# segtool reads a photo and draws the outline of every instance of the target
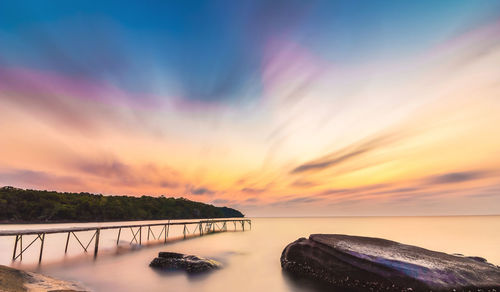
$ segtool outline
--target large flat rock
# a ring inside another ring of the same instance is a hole
[[[329,283],[334,287],[347,290],[362,291],[454,291],[500,291],[500,268],[479,257],[467,257],[447,254],[383,239],[333,234],[312,234],[309,239],[301,238],[287,246],[284,250],[281,257],[281,264],[283,269],[297,276],[318,279]]]

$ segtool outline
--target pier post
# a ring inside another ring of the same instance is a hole
[[[41,241],[41,245],[39,259],[39,264],[41,263],[43,251],[44,243],[45,233],[42,233],[41,237],[40,237]],[[39,236],[41,235],[37,235]]]
[[[118,247],[121,233],[121,228],[119,228],[119,230],[117,238],[117,243],[116,243]]]
[[[150,235],[150,231],[151,229],[149,225],[148,226],[147,241],[148,243],[149,241],[150,236],[149,238]]]
[[[186,226],[184,223],[183,236],[184,234],[184,239],[186,239]]]
[[[203,235],[202,224],[203,223],[199,223],[199,231],[201,237]]]
[[[142,245],[142,226],[140,226],[139,229],[139,245]]]
[[[170,219],[168,222],[166,236],[167,238],[168,236],[170,224]]]
[[[164,238],[164,243],[166,243],[167,239],[167,226],[165,223],[164,230],[165,231]]]
[[[96,230],[95,243],[94,256],[94,260],[97,257],[99,241],[100,229],[98,228]]]
[[[22,253],[23,249],[23,245],[22,240],[23,236],[21,233],[20,238],[20,249],[21,251],[20,258],[21,262],[23,258],[23,251]]]
[[[67,253],[68,247],[70,236],[70,232],[68,232],[67,237],[65,248],[65,255]]]
[[[245,226],[244,225],[245,221],[242,220],[241,222],[242,226],[242,231],[245,231]]]
[[[15,261],[17,248],[18,244],[19,235],[16,235],[15,242],[14,250],[12,260]]]

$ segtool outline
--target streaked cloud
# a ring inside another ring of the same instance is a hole
[[[466,171],[462,172],[452,172],[431,177],[428,180],[429,183],[434,184],[442,184],[459,183],[469,181],[486,177],[488,173],[484,171]]]
[[[11,169],[13,170],[0,171],[0,183],[4,185],[12,185],[21,186],[27,188],[40,188],[40,186],[54,186],[56,185],[62,188],[72,186],[81,186],[86,183],[78,177],[74,176],[70,176],[58,175],[43,171],[32,170],[24,169]]]
[[[241,192],[252,194],[259,194],[264,192],[267,190],[264,188],[250,188],[246,187],[240,190],[243,191]]]
[[[191,194],[196,195],[211,195],[215,194],[215,191],[209,189],[205,187],[201,187],[197,188],[191,189]]]
[[[292,170],[291,173],[292,174],[311,171],[319,171],[328,168],[333,167],[351,159],[361,156],[369,152],[388,145],[389,143],[393,143],[396,137],[393,133],[388,135],[384,135],[373,138],[367,141],[359,142],[349,146],[341,150],[334,152],[315,160],[308,162],[297,167]]]

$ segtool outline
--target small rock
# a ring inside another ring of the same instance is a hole
[[[189,273],[196,273],[205,272],[223,267],[220,263],[214,260],[202,258],[192,255],[187,255],[178,253],[168,252],[160,252],[157,258],[152,260],[149,266],[154,268],[158,268],[164,270],[183,270]]]

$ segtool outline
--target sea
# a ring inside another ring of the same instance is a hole
[[[228,232],[210,234],[202,237],[182,238],[182,226],[174,227],[169,230],[169,241],[165,244],[163,238],[154,241],[152,233],[147,245],[147,232],[143,229],[141,246],[130,242],[133,237],[131,229],[122,229],[117,247],[117,230],[101,230],[97,259],[93,257],[94,242],[90,242],[87,254],[75,238],[71,235],[67,254],[65,252],[66,234],[46,234],[42,263],[38,264],[40,245],[38,240],[28,248],[21,261],[11,262],[15,236],[0,237],[0,264],[43,274],[47,276],[75,282],[89,291],[205,291],[209,292],[232,291],[317,291],[318,287],[313,283],[294,280],[281,270],[280,257],[284,248],[296,239],[318,233],[345,234],[383,238],[442,252],[482,257],[496,265],[500,265],[500,216],[447,216],[443,217],[360,217],[252,218],[251,230],[247,224],[245,231],[233,231],[233,224],[228,224]],[[223,264],[223,268],[209,273],[194,276],[181,272],[163,272],[150,268],[149,263],[162,251],[179,252],[217,260]],[[164,221],[141,221],[135,222],[78,223],[64,224],[0,224],[0,230],[21,230],[26,229],[121,225],[157,223]],[[88,244],[93,232],[77,232],[78,236],[83,245]],[[162,227],[154,227],[152,231],[156,239],[160,233]],[[22,237],[25,248],[34,237]],[[196,233],[192,224],[189,233]]]

